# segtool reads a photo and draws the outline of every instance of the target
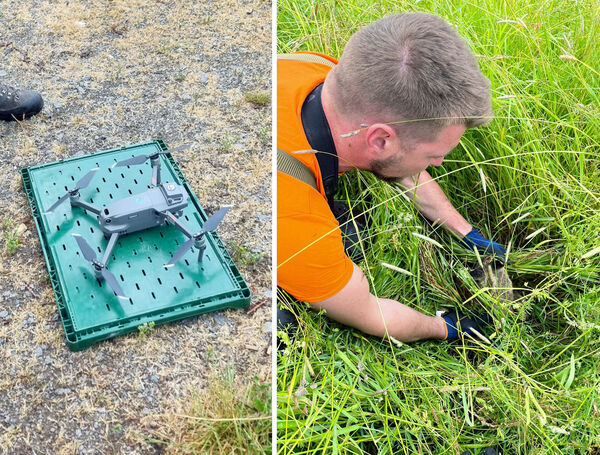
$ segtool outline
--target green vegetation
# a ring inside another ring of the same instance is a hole
[[[251,251],[248,247],[244,246],[232,241],[231,245],[233,249],[232,256],[233,260],[238,264],[246,266],[255,264],[259,262],[264,256],[264,252],[255,252]]]
[[[302,320],[299,331],[284,351],[278,352],[277,380],[278,453],[454,454],[494,445],[507,454],[597,454],[600,446],[600,285],[600,159],[598,155],[600,123],[600,48],[595,44],[600,28],[596,3],[556,1],[417,2],[414,8],[387,0],[369,5],[355,0],[314,2],[282,0],[278,2],[278,52],[314,50],[338,57],[348,37],[357,29],[388,13],[415,10],[434,13],[454,24],[478,56],[481,69],[491,81],[496,119],[487,127],[470,130],[440,168],[430,170],[459,211],[484,234],[510,247],[509,273],[520,296],[514,303],[499,302],[486,291],[477,289],[466,268],[477,261],[447,234],[423,221],[397,188],[355,171],[342,176],[339,196],[356,209],[368,211],[371,227],[367,239],[371,247],[361,265],[376,295],[394,298],[430,315],[447,306],[491,314],[495,322],[488,345],[473,340],[464,343],[424,342],[409,345],[376,339],[336,324],[300,305],[287,304]],[[382,267],[382,261],[408,270],[413,276]],[[442,248],[411,234],[417,232],[437,240]]]
[[[152,442],[167,445],[168,453],[233,455],[258,454],[271,454],[271,383],[260,383],[256,377],[249,384],[241,386],[235,382],[234,373],[230,368],[222,377],[213,374],[207,388],[201,390],[191,398],[190,405],[185,415],[176,415],[159,430]]]
[[[245,94],[245,100],[249,102],[258,106],[265,106],[271,103],[271,95],[269,92],[261,91],[253,91]]]
[[[18,230],[14,226],[14,221],[7,218],[3,218],[1,224],[2,234],[4,242],[4,248],[5,252],[12,256],[17,250],[19,248],[22,246],[19,241],[19,234]]]
[[[156,325],[154,321],[149,322],[151,323],[144,323],[139,326],[138,327],[138,334],[139,338],[144,339],[154,330],[155,325]]]
[[[219,146],[219,151],[224,152],[229,152],[233,149],[234,139],[227,130],[225,133],[223,137],[221,138]]]

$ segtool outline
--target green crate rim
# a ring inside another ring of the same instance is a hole
[[[30,206],[54,293],[68,346],[73,351],[83,350],[95,343],[132,332],[136,331],[140,325],[147,323],[160,324],[179,320],[209,312],[217,311],[228,308],[246,308],[250,305],[251,295],[249,288],[225,247],[217,232],[213,232],[206,236],[206,240],[211,243],[220,254],[237,288],[216,298],[212,299],[208,306],[206,302],[194,302],[170,308],[164,308],[138,316],[129,317],[124,320],[100,325],[90,329],[75,331],[69,311],[65,302],[64,292],[57,276],[57,269],[50,251],[50,246],[42,226],[41,217],[35,198],[31,180],[30,172],[47,166],[79,160],[83,157],[75,157],[20,169],[26,195]],[[171,154],[162,155],[169,163],[188,193],[189,200],[205,222],[208,217]],[[98,152],[92,155],[100,156],[139,146],[157,145],[163,151],[169,149],[163,139],[156,139],[148,142]]]

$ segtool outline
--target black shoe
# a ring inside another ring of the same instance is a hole
[[[22,120],[40,112],[43,106],[43,101],[41,95],[35,91],[27,90],[17,90],[10,86],[0,84],[0,120]]]
[[[286,330],[290,328],[295,330],[298,326],[298,322],[296,316],[290,311],[286,309],[281,308],[277,308],[277,330]]]

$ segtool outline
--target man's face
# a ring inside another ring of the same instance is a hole
[[[386,180],[392,180],[416,175],[423,171],[430,165],[436,166],[440,166],[445,158],[458,144],[462,135],[467,128],[463,125],[451,125],[442,129],[435,140],[432,142],[420,142],[407,149],[402,147],[401,141],[398,137],[394,138],[390,145],[396,148],[397,152],[393,154],[390,158],[382,160],[375,160],[371,162],[371,172],[379,178]]]

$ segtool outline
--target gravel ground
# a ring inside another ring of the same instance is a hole
[[[270,92],[271,58],[271,4],[265,0],[171,1],[107,0],[93,2],[36,0],[25,2],[0,0],[0,82],[41,91],[46,104],[41,114],[25,122],[0,122],[0,172],[4,177],[0,197],[0,454],[142,454],[163,453],[163,446],[150,442],[152,428],[185,410],[192,396],[218,373],[232,367],[241,385],[255,377],[270,382],[271,282],[271,108],[246,102],[247,92]],[[97,344],[77,354],[68,350],[39,242],[18,172],[21,168],[150,140],[161,137],[171,147],[192,142],[192,148],[174,156],[208,214],[226,203],[236,205],[218,231],[251,288],[254,311],[230,310],[159,326],[146,335],[132,334]],[[17,239],[21,246],[11,253]]]

